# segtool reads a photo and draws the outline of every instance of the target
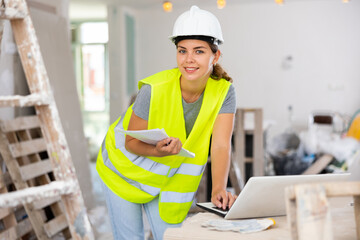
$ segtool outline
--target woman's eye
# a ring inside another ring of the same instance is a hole
[[[178,51],[180,54],[184,54],[185,52],[185,50],[180,50]]]
[[[197,54],[201,54],[205,52],[201,50],[197,50],[196,52]]]

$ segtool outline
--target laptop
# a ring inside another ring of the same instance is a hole
[[[285,188],[290,185],[308,183],[331,182],[346,181],[350,175],[349,173],[341,173],[339,174],[329,174],[307,175],[291,175],[273,176],[251,177],[248,181],[230,209],[227,211],[220,209],[210,202],[204,203],[195,203],[199,207],[222,216],[226,219],[232,219],[249,218],[264,217],[279,216],[286,215],[285,196]]]

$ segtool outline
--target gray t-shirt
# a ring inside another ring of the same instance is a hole
[[[133,110],[136,115],[144,120],[148,120],[149,111],[151,94],[151,86],[147,84],[144,84],[139,91],[133,106]],[[186,131],[186,135],[188,136],[192,129],[197,117],[201,107],[203,98],[203,92],[198,100],[192,103],[186,103],[184,99],[182,99]],[[225,113],[235,113],[236,109],[236,99],[235,90],[233,86],[234,85],[230,85],[229,89],[222,106],[218,114]]]

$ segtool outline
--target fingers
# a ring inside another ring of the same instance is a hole
[[[225,210],[228,206],[229,199],[228,198],[229,193],[225,191],[225,193],[223,197],[222,204],[222,209],[224,209]]]
[[[167,144],[167,148],[170,153],[175,154],[179,153],[181,149],[182,145],[181,141],[177,138],[175,138],[171,137]]]
[[[229,204],[228,205],[230,209],[237,198],[237,195],[231,195],[233,194],[229,192]]]
[[[224,190],[221,191],[213,194],[213,195],[211,200],[213,204],[219,208],[226,209],[228,202],[228,193]]]
[[[156,148],[162,156],[173,155],[177,154],[180,152],[182,145],[181,141],[177,138],[170,137],[158,142],[156,146]]]
[[[231,192],[227,192],[224,190],[215,194],[214,194],[211,200],[215,206],[216,206],[225,210],[227,207],[230,208],[236,200],[237,196],[232,194]]]
[[[222,203],[221,199],[222,201],[220,194],[216,194],[218,195],[212,197],[211,201],[216,207],[221,208],[222,208]]]

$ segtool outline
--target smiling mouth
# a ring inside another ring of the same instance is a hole
[[[185,67],[186,72],[191,73],[196,71],[197,70],[199,69],[195,67]]]

